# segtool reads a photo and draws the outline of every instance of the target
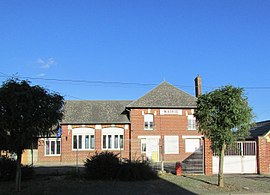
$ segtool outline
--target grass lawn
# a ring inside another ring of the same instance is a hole
[[[265,193],[270,193],[270,176],[252,175],[225,175],[225,187],[220,189],[217,185],[217,176],[193,175],[181,176],[181,177],[170,174],[165,174],[160,176],[162,179],[170,182],[176,184],[176,185],[196,194],[242,194]]]
[[[73,177],[73,174],[63,175],[36,175],[33,179],[22,182],[22,191],[19,193],[14,192],[14,182],[0,182],[0,194],[155,194],[222,194],[261,193],[270,192],[270,177],[266,176],[250,175],[229,175],[225,176],[225,181],[226,185],[223,189],[217,188],[217,177],[215,176],[210,177],[201,175],[185,176],[177,176],[170,174],[166,174],[160,175],[160,179],[149,181],[130,182],[112,181],[91,181],[76,177]]]

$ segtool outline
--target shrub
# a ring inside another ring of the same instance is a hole
[[[111,152],[106,152],[108,151],[99,153],[96,152],[94,156],[89,157],[85,160],[84,165],[86,168],[86,178],[92,179],[103,180],[108,180],[115,179],[117,171],[118,171],[119,167],[119,159],[118,154],[115,154]]]
[[[157,179],[158,178],[157,174],[151,167],[148,162],[143,162],[133,161],[135,162],[130,162],[122,164],[121,164],[117,174],[117,178],[123,181],[133,181],[144,180],[148,180]]]
[[[2,181],[6,181],[14,179],[16,174],[16,162],[15,160],[4,157],[2,159],[1,157],[0,164],[0,180]]]
[[[5,181],[14,180],[16,175],[16,161],[13,159],[8,158],[4,157],[0,159],[0,181]],[[28,179],[32,178],[33,174],[33,167],[31,166],[22,166],[21,170],[22,174],[22,179]]]

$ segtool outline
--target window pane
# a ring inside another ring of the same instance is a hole
[[[141,149],[144,154],[146,151],[146,143],[142,143],[142,149]]]
[[[46,155],[49,155],[50,146],[49,145],[49,141],[47,139],[46,144]]]
[[[106,141],[106,135],[103,135],[103,148],[106,149],[107,148]]]
[[[82,149],[82,135],[79,135],[78,138],[78,149]]]
[[[77,149],[77,136],[75,134],[73,137],[73,149]]]
[[[57,143],[56,150],[56,154],[60,154],[61,148],[61,142],[59,141],[55,142]]]
[[[118,135],[115,135],[114,138],[114,148],[118,148],[118,144],[119,140],[118,139]]]
[[[51,154],[55,154],[55,141],[51,141]]]
[[[141,152],[144,153],[146,152],[146,139],[141,139]]]
[[[148,129],[148,122],[145,122],[144,124],[144,128],[147,129]]]
[[[123,148],[123,135],[120,135],[120,148]]]
[[[150,122],[150,129],[153,129],[153,122]]]
[[[95,145],[95,142],[94,135],[91,135],[90,146],[91,149],[94,149]]]
[[[89,149],[89,135],[86,135],[85,138],[85,149]]]
[[[108,135],[108,148],[112,148],[112,135]]]

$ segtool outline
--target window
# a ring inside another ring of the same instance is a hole
[[[188,130],[196,130],[196,118],[192,115],[188,115]]]
[[[145,114],[144,117],[144,129],[147,130],[153,130],[154,124],[154,118],[152,114]]]
[[[73,138],[73,145],[72,149],[75,150],[93,150],[95,147],[95,135],[94,137],[95,130],[91,128],[76,128],[72,130]]]
[[[146,139],[141,139],[141,153],[146,153]]]
[[[61,152],[61,139],[57,138],[47,138],[49,139],[45,139],[45,156],[59,156]]]
[[[179,154],[179,137],[177,136],[164,136],[164,153],[167,154]]]
[[[103,149],[116,150],[123,149],[124,147],[124,140],[123,133],[124,135],[124,130],[125,129],[119,128],[113,127],[115,128],[106,128],[102,129],[102,143],[103,143],[102,147]]]
[[[185,152],[194,152],[198,149],[200,148],[200,139],[185,139]]]

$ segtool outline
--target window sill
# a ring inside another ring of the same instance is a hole
[[[72,151],[78,151],[76,150],[81,151],[94,151],[96,149],[72,149]]]
[[[62,155],[60,154],[55,154],[51,155],[43,155],[46,157],[58,157]]]

